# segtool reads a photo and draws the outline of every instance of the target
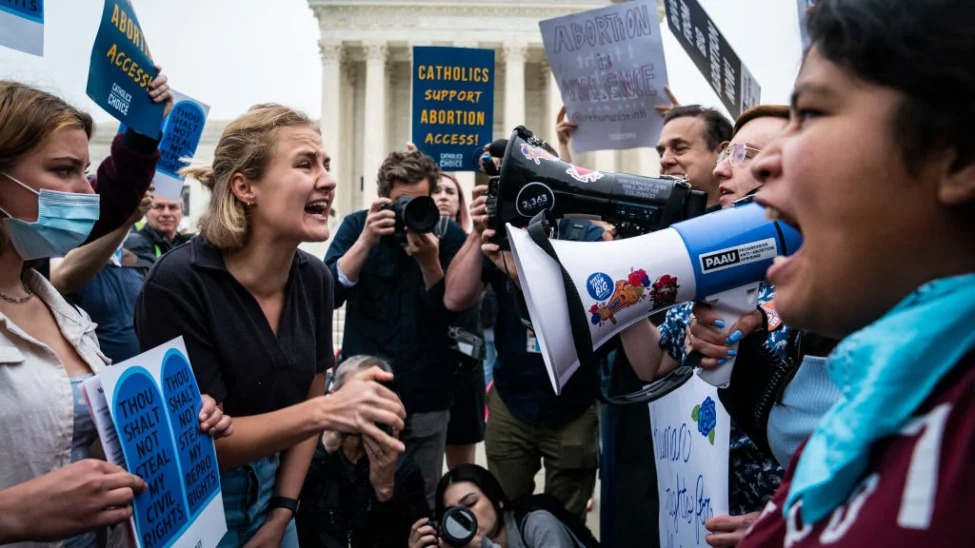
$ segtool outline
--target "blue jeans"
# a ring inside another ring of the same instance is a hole
[[[279,455],[262,458],[243,466],[221,472],[221,485],[226,522],[228,531],[219,544],[219,548],[228,548],[242,546],[255,535],[266,520],[270,498],[273,496],[277,472],[280,462]],[[299,548],[294,520],[292,519],[287,528],[281,543],[282,548]]]

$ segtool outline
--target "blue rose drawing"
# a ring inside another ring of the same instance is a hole
[[[709,396],[699,405],[695,406],[691,413],[691,417],[697,424],[698,430],[702,435],[707,437],[710,443],[714,445],[715,436],[716,416],[715,402]]]

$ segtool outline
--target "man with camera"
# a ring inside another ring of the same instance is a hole
[[[447,328],[454,314],[444,307],[444,272],[466,238],[463,232],[452,220],[439,237],[432,232],[440,216],[429,194],[440,175],[439,167],[432,159],[418,152],[396,152],[387,156],[378,173],[378,197],[368,209],[349,214],[343,221],[324,259],[339,284],[335,284],[335,306],[347,303],[342,356],[364,354],[381,356],[391,363],[395,377],[395,389],[402,399],[408,414],[405,428],[400,437],[423,473],[428,501],[432,505],[435,487],[442,471],[449,403],[450,365],[455,363]]]

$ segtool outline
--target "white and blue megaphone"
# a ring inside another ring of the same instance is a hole
[[[582,242],[549,240],[539,222],[526,230],[506,226],[528,310],[553,387],[558,394],[580,365],[580,359],[591,359],[593,349],[598,348],[621,330],[657,311],[682,302],[699,301],[710,303],[729,327],[743,314],[755,310],[759,285],[775,256],[793,254],[801,244],[801,234],[784,223],[768,220],[760,205],[749,203],[697,217],[647,235],[609,242]],[[734,358],[714,369],[696,371],[703,380],[718,387],[729,385]]]

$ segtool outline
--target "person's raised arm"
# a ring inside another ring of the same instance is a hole
[[[100,207],[100,215],[85,242],[92,242],[113,231],[124,223],[138,207],[141,200],[151,184],[160,155],[158,148],[160,135],[146,136],[129,129],[123,134],[115,137],[111,145],[111,154],[98,166],[96,179],[91,184],[101,198]],[[160,73],[149,86],[148,93],[155,103],[165,103],[164,116],[168,114],[174,104],[174,98],[166,75]],[[161,67],[157,66],[157,70],[161,71]]]
[[[566,114],[568,114],[564,105],[559,111],[556,123],[556,134],[558,142],[558,151],[560,159],[571,164],[572,160],[571,147],[571,136],[578,127],[576,124],[568,120]]]
[[[105,265],[125,239],[132,225],[142,217],[148,209],[151,202],[151,195],[147,192],[144,196],[138,208],[124,224],[104,236],[72,250],[64,258],[52,258],[50,262],[50,281],[61,294],[70,294],[79,290],[93,278]]]
[[[487,186],[481,185],[474,188],[470,211],[473,222],[473,230],[451,262],[446,273],[444,302],[447,309],[454,312],[465,310],[475,304],[483,288],[481,277],[483,262],[481,249],[482,241],[481,235],[487,222],[486,203]]]
[[[620,340],[627,358],[640,381],[650,382],[674,369],[678,362],[660,347],[660,331],[647,319],[643,319],[620,332]]]
[[[345,278],[353,283],[357,281],[371,249],[377,245],[383,236],[392,234],[395,230],[395,215],[393,211],[381,207],[391,202],[388,198],[378,198],[371,205],[366,215],[364,225],[361,232],[355,242],[338,260],[336,265],[338,269]]]
[[[430,290],[444,279],[444,271],[439,259],[439,247],[440,243],[437,237],[431,233],[417,233],[407,228],[407,239],[406,254],[414,258],[419,266],[426,290]]]

